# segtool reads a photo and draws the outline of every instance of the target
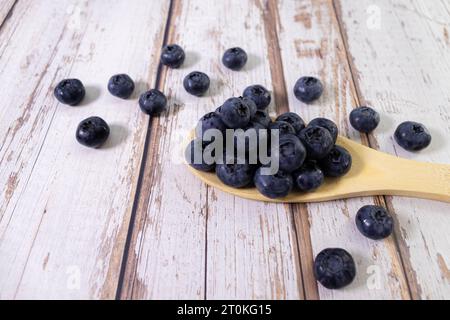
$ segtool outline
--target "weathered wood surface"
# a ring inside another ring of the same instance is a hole
[[[0,2],[0,26],[2,25],[7,18],[9,16],[13,13],[11,12],[13,7],[16,2],[16,0],[4,0]]]

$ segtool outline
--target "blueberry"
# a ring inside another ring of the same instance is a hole
[[[271,101],[271,97],[270,93],[266,88],[261,85],[254,85],[247,87],[244,91],[242,96],[247,97],[254,101],[256,105],[259,110],[263,110],[267,108],[269,105]]]
[[[298,137],[292,134],[285,134],[280,137],[279,142],[279,169],[283,171],[288,173],[292,172],[300,167],[304,162],[306,157],[306,152],[305,148]]]
[[[183,63],[185,59],[185,53],[184,51],[179,45],[175,44],[170,44],[172,45],[167,45],[163,47],[160,58],[162,63],[163,64],[172,68],[179,68]]]
[[[198,71],[194,71],[190,73],[184,78],[183,85],[186,91],[191,94],[197,96],[201,96],[205,94],[209,88],[210,84],[210,80],[208,76],[204,73]]]
[[[320,80],[316,78],[312,77],[303,77],[298,79],[294,87],[294,93],[297,99],[305,103],[310,103],[318,99],[322,95],[323,91],[323,86]]]
[[[243,102],[245,104],[249,107],[250,113],[251,118],[255,116],[255,115],[258,110],[256,105],[255,102],[247,97],[239,97]]]
[[[403,148],[409,151],[418,151],[423,149],[427,147],[431,142],[431,136],[428,130],[423,124],[411,121],[407,121],[400,124],[397,128],[395,132],[394,137],[397,143]]]
[[[228,68],[232,70],[237,71],[243,68],[246,63],[248,58],[246,53],[243,49],[238,47],[234,47],[234,48],[227,49],[224,54],[222,60],[223,64]]]
[[[83,145],[88,147],[97,148],[101,146],[107,139],[110,133],[110,129],[108,125],[102,118],[94,116],[81,121],[77,128],[76,133],[76,138],[79,143]]]
[[[293,180],[291,175],[280,171],[273,175],[264,175],[261,173],[262,167],[260,167],[256,172],[254,178],[254,183],[259,192],[265,196],[273,199],[286,197],[293,188]]]
[[[255,170],[253,165],[245,164],[237,164],[235,159],[233,164],[216,164],[216,174],[219,179],[225,184],[232,187],[237,188],[242,188],[248,186],[252,182]]]
[[[324,180],[324,175],[321,169],[317,165],[315,161],[308,160],[303,164],[301,168],[297,170],[293,173],[294,183],[300,190],[305,192],[309,192],[313,191],[317,189],[323,184]]]
[[[260,123],[262,125],[266,128],[268,128],[272,120],[271,119],[268,113],[264,110],[257,110],[255,114],[251,119],[251,121]]]
[[[344,175],[350,171],[352,163],[352,158],[349,152],[344,148],[340,146],[335,145],[330,152],[324,159],[320,160],[319,165],[325,175],[331,177],[339,177]]]
[[[387,211],[383,207],[374,205],[366,205],[359,209],[356,215],[355,221],[358,229],[362,234],[368,238],[375,240],[383,239],[387,237],[392,234],[394,221]]]
[[[314,273],[316,280],[328,289],[340,289],[350,284],[354,279],[356,275],[356,267],[352,257],[346,250],[339,248],[328,248],[320,252],[316,257],[314,264]]]
[[[276,121],[282,121],[287,122],[292,125],[295,130],[295,133],[299,133],[301,130],[305,128],[305,123],[301,117],[295,113],[291,112],[286,112],[276,118]]]
[[[54,95],[59,102],[69,105],[74,106],[80,103],[83,99],[85,95],[85,88],[81,81],[77,79],[65,79],[58,83],[54,90]]]
[[[139,101],[139,106],[143,112],[149,115],[155,115],[159,114],[165,110],[167,103],[167,99],[163,93],[156,89],[151,90],[146,92],[141,95]]]
[[[223,105],[220,109],[220,113],[222,121],[226,124],[228,128],[236,129],[237,128],[244,128],[250,122],[251,114],[250,108],[248,106],[241,98],[236,98],[235,97],[227,99]]]
[[[328,130],[330,133],[333,139],[333,140],[335,144],[338,136],[338,128],[334,122],[328,119],[324,118],[316,118],[312,120],[311,120],[308,125],[311,126],[317,126],[322,127]]]
[[[279,130],[279,136],[281,137],[282,135],[289,134],[294,134],[296,133],[294,128],[290,123],[283,121],[276,121],[269,124],[269,129],[272,130]]]
[[[308,158],[313,159],[321,159],[327,156],[333,147],[334,143],[333,139],[329,131],[322,127],[309,125],[298,134],[299,137],[305,146],[308,153]]]
[[[216,129],[222,132],[225,132],[226,128],[225,124],[222,121],[220,115],[215,112],[211,112],[206,114],[199,120],[199,121],[196,128],[196,133],[197,137],[201,138],[206,131],[210,129]]]
[[[258,159],[258,150],[259,144],[261,139],[260,134],[262,131],[267,130],[264,126],[259,123],[255,122],[250,122],[243,130],[242,132],[235,130],[234,137],[235,150],[239,150],[241,146],[238,142],[238,140],[244,139],[245,143],[245,151],[240,153],[246,155],[253,154],[257,157],[255,158]],[[256,143],[250,143],[249,137],[253,136],[256,140]],[[254,131],[254,136],[253,134],[251,131]],[[256,164],[255,162],[250,164]],[[268,136],[266,133],[266,138]]]
[[[378,113],[373,108],[363,106],[352,110],[349,116],[350,122],[354,129],[360,132],[367,133],[372,132],[378,125],[380,121],[380,117]]]
[[[198,137],[197,139],[192,140],[185,150],[185,158],[188,164],[195,169],[200,171],[209,172],[215,170],[215,163],[211,162],[213,163],[206,162],[204,156],[205,148],[207,148],[208,144]]]
[[[133,92],[135,88],[135,85],[133,81],[128,75],[124,74],[118,74],[111,77],[108,83],[108,89],[110,93],[114,96],[124,99],[126,99],[130,97]]]

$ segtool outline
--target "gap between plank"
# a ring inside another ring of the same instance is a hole
[[[15,0],[14,2],[9,9],[3,20],[3,21],[0,22],[0,32],[6,23],[6,21],[10,19],[13,13],[13,11],[15,7],[18,2],[18,0]]]

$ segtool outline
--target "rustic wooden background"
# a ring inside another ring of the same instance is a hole
[[[336,120],[343,134],[372,147],[398,156],[426,161],[450,163],[450,1],[338,0],[166,1],[0,0],[0,298],[150,299],[163,298],[210,299],[222,298],[277,299],[450,299],[450,206],[444,203],[397,197],[362,198],[307,205],[278,205],[246,201],[209,188],[194,178],[175,157],[183,139],[202,114],[215,108],[228,97],[239,95],[248,84],[260,83],[273,91],[272,113],[294,110],[308,120],[320,115]],[[354,255],[359,273],[352,286],[333,292],[317,285],[312,274],[312,259],[322,248],[342,246]],[[137,107],[137,94],[130,100],[123,101],[110,96],[105,87],[110,75],[125,71],[137,81],[137,93],[156,86],[168,95],[171,106],[166,114],[149,120]],[[353,216],[363,204],[385,204],[396,217],[395,236],[380,242],[366,240],[356,229]],[[418,120],[430,127],[434,140],[430,148],[418,154],[399,149],[391,138],[397,124],[405,120]],[[111,124],[112,134],[105,148],[98,150],[83,148],[73,138],[79,120],[97,114]],[[81,106],[72,108],[57,103],[51,91],[55,84],[64,77],[79,77],[87,86],[87,97]],[[348,126],[348,111],[361,104],[370,104],[382,114],[381,126],[371,135],[360,135]],[[316,104],[306,106],[295,99],[291,90],[297,78],[307,74],[319,76],[326,85],[325,94]],[[182,78],[191,70],[205,71],[213,79],[209,95],[200,99],[187,95],[182,86]],[[180,70],[159,67],[159,49],[166,43],[178,43],[187,51],[187,61]],[[241,45],[251,56],[244,71],[234,73],[224,68],[219,59],[226,48]]]

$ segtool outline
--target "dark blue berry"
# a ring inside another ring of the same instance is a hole
[[[320,80],[316,78],[312,77],[303,77],[296,81],[294,88],[294,93],[297,99],[305,103],[310,103],[318,99],[322,95],[323,91],[323,86]]]
[[[363,235],[370,239],[377,240],[384,239],[392,234],[394,222],[392,217],[389,214],[383,207],[374,205],[366,205],[359,209],[356,215],[355,221],[358,229]]]
[[[88,147],[97,148],[101,146],[107,139],[110,133],[110,129],[108,125],[102,118],[94,116],[81,121],[77,128],[76,133],[76,138],[79,143],[83,145]]]
[[[316,118],[312,120],[311,120],[308,125],[311,126],[317,126],[322,127],[328,130],[330,133],[333,139],[333,140],[335,144],[338,136],[338,128],[334,122],[328,119],[324,118]]]
[[[380,117],[378,113],[373,108],[363,106],[352,110],[349,116],[350,122],[354,129],[360,132],[367,133],[372,132],[378,125],[380,121]]]
[[[266,88],[261,85],[253,85],[248,87],[244,90],[243,95],[245,97],[247,97],[254,101],[256,105],[259,110],[265,110],[269,105],[271,101],[271,97],[270,93]]]
[[[186,91],[191,94],[197,96],[201,96],[205,94],[209,88],[210,84],[210,80],[208,76],[204,73],[198,71],[194,71],[190,73],[184,78],[183,85]]]
[[[426,127],[422,124],[416,122],[408,121],[400,124],[397,128],[395,132],[394,137],[396,141],[400,146],[406,150],[411,151],[419,151],[427,147],[431,142],[431,137],[430,133]]]
[[[256,105],[253,100],[250,99],[246,97],[240,97],[244,103],[245,104],[249,107],[250,113],[251,118],[254,117],[258,109],[257,109]]]
[[[352,158],[349,152],[344,148],[340,146],[335,145],[327,156],[321,160],[320,159],[319,165],[325,175],[331,177],[339,177],[344,175],[350,171],[352,163]]]
[[[221,119],[220,115],[215,112],[212,112],[205,114],[199,121],[196,128],[196,134],[198,138],[203,137],[203,135],[207,130],[212,129],[216,129],[222,132],[225,132],[226,128],[226,126]]]
[[[251,116],[251,111],[247,104],[240,98],[233,97],[226,100],[224,104],[220,108],[220,115],[222,120],[228,128],[236,129],[237,128],[243,128],[249,124]]]
[[[260,142],[263,137],[260,132],[266,131],[265,139],[268,137],[267,133],[267,129],[260,124],[256,122],[251,122],[242,130],[236,130],[234,133],[234,140],[235,150],[240,152],[239,154],[248,156],[253,154],[257,160],[258,158],[258,149],[260,146]],[[251,144],[250,139],[254,139]],[[249,162],[252,164],[256,164],[257,163]],[[266,142],[266,146],[268,149],[268,145]],[[240,149],[244,146],[244,150]],[[242,141],[246,142],[243,145]]]
[[[208,143],[203,141],[200,137],[196,139],[192,140],[185,150],[185,158],[188,164],[197,170],[207,172],[213,171],[215,169],[215,165],[214,161],[208,161],[214,159],[205,159],[204,154],[205,154],[205,150],[208,146]]]
[[[255,114],[251,119],[251,121],[260,123],[262,125],[266,128],[268,128],[272,120],[271,119],[268,113],[264,110],[257,110]]]
[[[317,165],[315,161],[307,160],[300,169],[296,170],[293,174],[294,182],[298,189],[305,192],[310,192],[315,190],[319,188],[323,184],[324,180],[324,175],[321,169]]]
[[[327,156],[333,147],[334,143],[333,139],[329,131],[322,127],[309,125],[298,134],[299,138],[303,143],[307,150],[309,159],[321,159]]]
[[[140,96],[139,103],[141,110],[145,113],[149,115],[155,115],[159,114],[165,110],[167,105],[167,99],[163,93],[156,89],[152,89],[144,93]]]
[[[126,99],[130,97],[133,92],[135,88],[135,85],[133,81],[128,75],[124,74],[119,74],[111,77],[108,83],[108,89],[110,93],[114,96],[124,99]]]
[[[286,112],[276,118],[276,121],[282,121],[287,122],[292,125],[295,130],[295,133],[299,133],[301,130],[305,128],[305,123],[301,117],[297,114],[292,112]]]
[[[237,71],[243,68],[246,63],[248,58],[246,53],[243,49],[238,47],[234,47],[234,48],[227,49],[224,54],[222,60],[223,64],[228,68],[232,70]]]
[[[236,158],[233,164],[216,164],[216,174],[219,179],[225,184],[232,187],[237,188],[242,188],[248,186],[252,182],[255,170],[254,166],[247,164],[238,164]]]
[[[179,45],[175,44],[170,44],[172,45],[167,45],[162,49],[161,56],[161,63],[172,68],[179,68],[183,63],[185,59],[185,53],[184,51]]]
[[[317,256],[314,262],[314,273],[316,280],[328,289],[340,289],[350,284],[356,276],[356,267],[352,257],[346,250],[339,248],[328,248],[320,252]]]
[[[293,180],[291,175],[287,173],[280,171],[273,175],[263,175],[261,171],[264,167],[260,167],[256,172],[254,178],[254,183],[259,192],[265,196],[273,199],[286,197],[293,188]]]
[[[59,102],[69,105],[74,106],[80,103],[83,99],[85,95],[85,88],[81,81],[77,79],[65,79],[58,83],[54,90],[54,95]]]
[[[280,170],[289,173],[301,167],[305,160],[306,156],[306,152],[305,148],[298,137],[292,134],[285,134],[280,137],[279,142],[279,166]],[[272,153],[272,159],[274,156]]]
[[[279,136],[281,137],[282,135],[289,134],[295,134],[296,132],[294,128],[290,123],[283,121],[276,121],[269,124],[269,129],[272,130],[279,130]]]

